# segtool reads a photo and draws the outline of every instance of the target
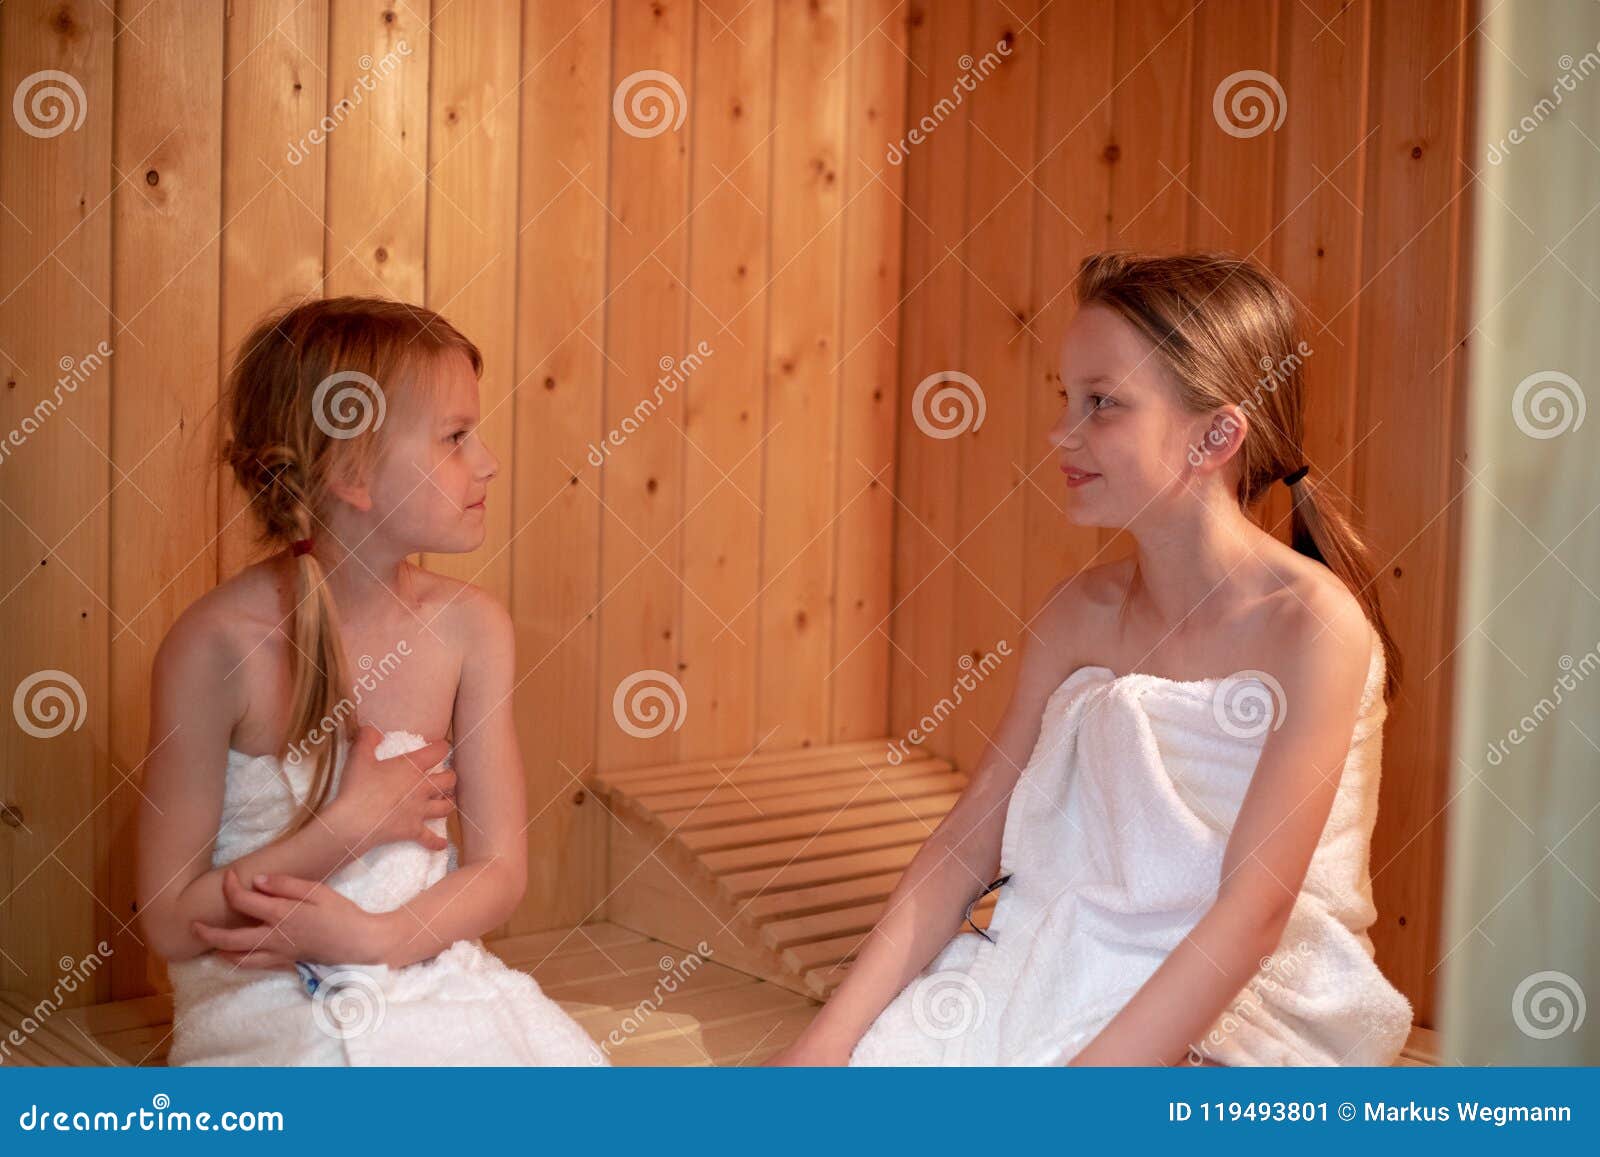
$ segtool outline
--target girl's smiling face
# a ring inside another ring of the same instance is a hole
[[[407,552],[467,553],[480,547],[486,535],[486,500],[489,483],[498,472],[499,462],[480,436],[479,382],[465,353],[449,348],[417,372],[428,375],[427,381],[408,383],[390,403],[387,419],[379,434],[383,444],[366,489],[372,508],[367,512],[383,534],[403,544]]]
[[[1164,362],[1151,343],[1112,309],[1092,304],[1081,308],[1068,325],[1063,338],[1060,381],[1063,410],[1048,435],[1067,483],[1066,515],[1076,525],[1123,528],[1159,516],[1172,497],[1182,497],[1195,471],[1189,450],[1202,440],[1212,417],[1190,411],[1182,405]]]

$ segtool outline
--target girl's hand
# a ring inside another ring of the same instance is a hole
[[[232,909],[260,923],[247,927],[223,928],[194,921],[191,926],[194,935],[213,949],[218,956],[243,968],[292,969],[297,959],[330,964],[365,964],[382,962],[388,925],[380,916],[369,913],[325,884],[286,875],[258,877],[255,889],[246,888],[230,867],[223,879],[224,896]]]
[[[446,849],[449,840],[426,827],[429,820],[447,817],[454,809],[455,772],[445,768],[432,772],[449,752],[449,744],[440,739],[411,752],[379,760],[374,753],[383,735],[375,726],[363,725],[355,739],[341,775],[337,797],[322,811],[325,818],[340,832],[356,856],[384,843],[413,840],[432,852]]]
[[[762,1064],[772,1067],[797,1066],[826,1067],[843,1067],[848,1065],[853,1048],[815,1039],[802,1034],[795,1042],[766,1059]]]

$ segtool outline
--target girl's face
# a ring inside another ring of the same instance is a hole
[[[1195,471],[1189,451],[1203,439],[1211,419],[1182,406],[1162,360],[1149,341],[1110,308],[1091,304],[1080,309],[1067,327],[1062,344],[1061,377],[1062,412],[1048,435],[1066,479],[1067,517],[1076,525],[1124,528],[1158,519],[1174,500],[1181,500]]]
[[[479,436],[479,388],[467,355],[453,348],[440,355],[424,372],[433,375],[428,382],[406,392],[402,404],[391,405],[382,432],[383,446],[367,489],[371,499],[369,515],[385,534],[410,552],[465,553],[479,548],[486,535],[486,501],[488,485],[498,472],[499,462]]]

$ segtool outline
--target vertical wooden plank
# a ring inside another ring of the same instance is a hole
[[[1035,159],[1041,39],[1034,25],[1040,4],[979,0],[975,10],[972,59],[998,62],[970,96],[968,187],[969,242],[965,270],[966,371],[977,381],[987,414],[961,437],[960,540],[956,581],[956,651],[960,665],[980,660],[1004,642],[1013,654],[1024,645],[1030,608],[1023,607],[1023,571],[1032,561],[1023,557],[1026,477],[1035,459],[1027,441],[1029,367],[1040,339],[1032,326],[1036,304],[1032,283],[1035,193],[1031,180]],[[963,704],[973,725],[956,727],[951,742],[960,765],[974,767],[1005,705],[1002,683],[986,680]],[[935,679],[934,695],[946,696],[962,671],[950,668]]]
[[[230,6],[226,20],[222,194],[221,348],[224,376],[246,334],[264,312],[322,294],[326,176],[326,147],[322,122],[327,112],[328,0],[272,0],[268,3]],[[225,580],[260,555],[254,539],[259,530],[230,471],[224,470],[220,482],[219,574]]]
[[[329,116],[338,122],[326,138],[327,195],[326,211],[325,295],[370,294],[411,302],[423,301],[425,286],[425,224],[427,203],[429,61],[433,43],[425,10],[384,0],[348,0],[333,7],[327,66]]]
[[[1373,846],[1375,902],[1386,919],[1372,933],[1390,976],[1410,996],[1422,1022],[1432,1021],[1437,977],[1428,969],[1440,931],[1439,887],[1445,832],[1438,814],[1449,785],[1450,684],[1456,546],[1451,508],[1463,483],[1451,440],[1457,423],[1454,357],[1463,179],[1461,108],[1467,79],[1461,46],[1471,29],[1465,0],[1447,5],[1375,4],[1369,166],[1363,285],[1350,308],[1359,309],[1361,380],[1365,385],[1358,414],[1356,493],[1382,569],[1375,581],[1407,667],[1405,684],[1384,728],[1384,767],[1400,773],[1383,776],[1379,813],[1386,817]],[[1419,79],[1417,62],[1443,63]]]
[[[1072,525],[1067,519],[1059,450],[1048,439],[1064,403],[1059,396],[1062,332],[1076,310],[1072,284],[1083,258],[1106,247],[1111,204],[1113,63],[1115,58],[1114,9],[1109,5],[1070,6],[1055,4],[1044,10],[1036,26],[1042,39],[1039,91],[1040,145],[1035,180],[1034,279],[1037,308],[1031,325],[1041,340],[1032,346],[1027,395],[1028,433],[1025,449],[1031,474],[1024,499],[1023,604],[1027,616],[1037,614],[1049,589],[1060,579],[1100,560],[1097,529]],[[1008,671],[998,676],[1008,692],[1015,677]]]
[[[690,222],[689,326],[681,356],[697,358],[683,384],[684,493],[682,575],[691,596],[683,599],[682,683],[691,707],[680,738],[682,758],[744,752],[761,739],[756,732],[765,397],[767,248],[771,179],[774,6],[771,0],[705,0],[696,28],[691,199],[696,211]],[[699,359],[700,342],[711,354]]]
[[[1366,149],[1361,146],[1368,126],[1366,102],[1371,8],[1365,1],[1320,0],[1286,7],[1283,14],[1282,80],[1289,110],[1279,146],[1277,223],[1269,244],[1270,263],[1294,288],[1309,316],[1304,450],[1331,496],[1348,499],[1354,489],[1356,432],[1353,428],[1357,393],[1357,311],[1342,309],[1359,288]],[[1265,511],[1265,525],[1288,529],[1288,491],[1278,486]]]
[[[831,695],[823,680],[795,681],[796,671],[826,672],[831,663],[834,617],[832,603],[836,541],[835,510],[856,492],[835,495],[839,409],[838,357],[846,93],[848,81],[847,5],[843,0],[778,5],[774,156],[774,197],[771,214],[771,312],[761,620],[758,735],[773,733],[773,744],[793,748],[827,741]]]
[[[891,733],[903,736],[939,697],[934,690],[954,667],[955,547],[959,538],[960,438],[939,437],[941,426],[916,419],[914,401],[919,384],[936,374],[961,370],[965,363],[964,297],[967,219],[967,184],[950,176],[967,172],[969,105],[952,97],[964,72],[959,60],[974,45],[970,3],[917,3],[910,10],[909,48],[913,64],[908,80],[907,133],[916,128],[921,140],[897,139],[885,155],[907,170],[898,427],[896,540],[892,622]],[[926,741],[927,749],[949,756],[951,731],[942,728]]]
[[[838,550],[835,590],[835,636],[827,673],[832,699],[832,743],[884,735],[888,724],[889,647],[886,627],[892,591],[896,393],[904,168],[886,160],[886,144],[903,136],[907,79],[906,10],[902,0],[854,0],[850,7],[849,46],[848,148],[844,160],[844,252],[840,373],[840,448],[836,491]]]
[[[1113,117],[1117,162],[1113,168],[1111,239],[1113,247],[1144,251],[1172,252],[1184,247],[1193,200],[1186,186],[1192,179],[1190,118],[1210,114],[1191,105],[1195,4],[1188,0],[1126,0],[1117,4],[1116,67],[1118,86],[1113,97]],[[1132,537],[1117,529],[1101,528],[1102,560],[1132,553]]]
[[[599,470],[587,461],[588,447],[601,439],[606,248],[610,219],[605,208],[610,112],[611,10],[586,0],[525,0],[522,11],[520,204],[517,245],[515,451],[509,460],[513,523],[511,608],[518,634],[517,720],[528,785],[529,885],[510,931],[525,932],[584,920],[605,897],[607,814],[586,796],[583,777],[594,768],[596,734],[600,536]]]
[[[428,555],[427,567],[472,582],[508,604],[511,591],[511,502],[508,482],[513,451],[514,409],[512,398],[516,264],[520,25],[515,9],[491,0],[456,0],[434,5],[432,33],[427,240],[427,305],[441,313],[477,344],[485,359],[479,392],[482,437],[501,461],[501,472],[486,503],[486,536],[483,545],[471,555]]]
[[[676,362],[686,355],[689,147],[694,123],[693,54],[696,5],[689,0],[621,0],[616,4],[612,88],[616,96],[611,134],[610,228],[604,421],[607,430],[621,431],[622,445],[609,445],[601,471],[601,649],[598,758],[605,768],[672,761],[678,749],[678,724],[696,705],[680,698],[682,602],[694,595],[682,586],[680,524],[683,512],[682,393],[661,387],[663,358]],[[653,715],[649,697],[660,694],[665,715]],[[623,706],[612,706],[620,688]]]
[[[0,988],[45,995],[60,979],[59,957],[92,953],[108,918],[89,890],[104,895],[108,861],[102,817],[107,796],[127,789],[106,770],[103,756],[111,729],[107,642],[111,621],[107,547],[111,366],[138,341],[119,342],[110,331],[112,51],[115,17],[101,5],[77,4],[0,6],[0,88],[9,98],[21,92],[27,113],[0,119],[0,465],[0,670],[0,689],[8,706],[25,683],[22,714],[0,730]],[[71,998],[78,1004],[110,995],[109,969]],[[37,74],[65,72],[72,82]]]
[[[175,618],[217,580],[215,436],[204,418],[217,401],[224,31],[222,7],[193,0],[156,0],[141,19],[124,27],[116,42],[114,165],[124,179],[113,195],[114,384],[118,397],[138,401],[115,408],[111,445],[116,476],[110,507],[111,601],[121,625],[111,635],[111,665],[114,711],[109,744],[112,778],[135,774],[158,736],[148,735],[150,670],[156,647]],[[139,796],[123,791],[109,804],[111,833],[107,904],[116,921],[131,919],[135,897],[133,827]],[[119,997],[145,991],[145,961],[135,928],[115,924],[112,972]]]

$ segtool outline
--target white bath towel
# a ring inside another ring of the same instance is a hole
[[[395,969],[380,965],[324,965],[314,969],[320,979],[314,996],[297,973],[238,968],[212,954],[168,965],[174,989],[174,1039],[168,1062],[174,1065],[380,1066],[385,1065],[607,1065],[604,1051],[526,974],[507,967],[476,940],[460,940],[432,959]],[[229,751],[223,813],[212,862],[217,868],[267,844],[277,836],[309,789],[311,764]],[[457,863],[455,845],[436,852],[408,840],[382,845],[343,867],[325,882],[369,912],[392,911],[443,878]],[[385,735],[376,752],[383,759],[425,746],[423,737],[400,730]],[[445,836],[446,821],[436,818],[428,826]],[[340,751],[335,786],[349,751]]]
[[[986,939],[974,933],[958,934],[889,1005],[859,1042],[850,1062],[856,1065],[1019,1065],[1065,1063],[1085,1047],[1148,979],[1215,900],[1226,844],[1269,731],[1287,705],[1271,703],[1276,686],[1260,673],[1187,682],[1140,674],[1118,676],[1093,665],[1075,670],[1048,699],[1036,748],[1014,792],[1005,821],[1001,870],[1011,878],[1000,890]],[[1408,1038],[1413,1009],[1377,968],[1368,929],[1374,920],[1368,852],[1377,811],[1385,660],[1375,632],[1371,666],[1336,799],[1278,948],[1218,1019],[1194,1052],[1227,1065],[1390,1065]]]

